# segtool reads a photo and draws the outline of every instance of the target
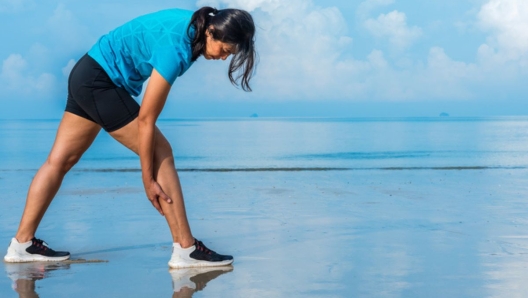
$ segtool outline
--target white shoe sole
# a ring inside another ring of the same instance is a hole
[[[200,261],[196,260],[196,261],[172,262],[168,261],[170,262],[168,264],[170,268],[178,269],[185,268],[208,267],[213,267],[224,266],[229,265],[233,263],[234,259],[230,260],[222,261],[218,262]]]
[[[169,272],[173,278],[174,277],[178,278],[181,276],[185,275],[192,276],[213,271],[220,271],[229,272],[233,271],[233,266],[229,265],[224,265],[222,266],[217,266],[186,268],[169,268]],[[186,270],[181,270],[181,269],[185,269]]]
[[[70,258],[70,256],[56,257],[51,257],[39,255],[20,255],[16,254],[18,255],[7,255],[4,257],[4,261],[8,263],[14,263],[35,262],[47,262],[58,261],[62,261],[66,260]]]

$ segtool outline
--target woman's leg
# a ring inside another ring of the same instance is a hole
[[[24,211],[16,237],[20,243],[29,241],[33,238],[40,222],[59,188],[65,175],[81,157],[94,140],[101,128],[98,124],[71,113],[65,112],[59,126],[54,144],[50,153],[46,161],[37,172],[30,186]]]
[[[183,196],[177,172],[175,166],[171,146],[159,129],[156,129],[155,141],[154,164],[154,177],[160,185],[165,193],[172,199],[172,203],[168,203],[164,200],[158,200],[161,206],[172,235],[174,243],[178,243],[184,248],[194,245],[194,237],[192,236],[185,209]],[[138,122],[137,119],[122,128],[110,133],[111,136],[137,154],[138,152]]]

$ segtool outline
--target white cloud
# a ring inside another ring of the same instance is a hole
[[[281,0],[197,0],[197,7],[206,6],[210,6],[214,7],[219,8],[224,4],[230,7],[236,7],[250,12],[256,10],[257,8],[267,12],[272,11],[276,9],[281,6]]]
[[[310,1],[296,0],[288,1],[266,0],[242,1],[236,0],[209,1],[199,0],[198,6],[209,5],[217,7],[238,7],[251,11],[257,26],[257,45],[260,58],[260,62],[255,80],[256,90],[274,90],[275,98],[312,98],[316,96],[315,90],[324,90],[336,84],[343,78],[336,78],[335,67],[344,51],[351,44],[352,40],[347,34],[347,25],[345,19],[337,8],[333,7],[322,8],[316,6]],[[208,82],[219,80],[207,79]]]
[[[92,37],[88,26],[82,24],[71,10],[67,9],[65,5],[60,3],[54,11],[52,16],[47,20],[46,29],[47,33],[54,41],[58,46],[54,49],[61,52],[86,52],[92,45],[94,39]]]
[[[253,94],[247,94],[230,87],[226,74],[227,62],[200,61],[175,83],[177,91],[170,96],[179,97],[183,94],[195,98],[254,98],[276,100],[321,100],[325,99],[399,101],[412,100],[477,98],[488,95],[488,90],[507,90],[525,78],[528,71],[526,2],[511,0],[485,0],[472,12],[478,27],[488,33],[488,37],[479,48],[474,49],[475,59],[470,62],[457,61],[451,46],[434,44],[424,56],[408,48],[423,34],[420,28],[407,23],[405,14],[400,7],[387,10],[387,5],[398,5],[394,0],[368,0],[360,4],[356,13],[357,22],[346,19],[338,8],[316,6],[312,0],[198,0],[197,6],[210,5],[220,8],[239,7],[251,12],[257,24],[257,47],[260,57],[257,75],[252,82]],[[34,43],[28,49],[16,49],[3,54],[0,88],[11,94],[20,94],[30,98],[38,98],[55,91],[54,98],[60,98],[65,92],[66,78],[77,59],[92,46],[96,39],[91,37],[95,30],[80,13],[61,4],[44,18]],[[372,38],[366,34],[366,43],[361,45],[349,35],[349,27],[355,25],[362,30],[366,28],[376,37],[384,40],[399,51],[393,52],[384,48],[368,48]],[[357,53],[369,53],[358,58]]]
[[[373,50],[367,57],[367,59],[371,66],[375,69],[385,69],[388,67],[388,63],[385,59],[382,51],[377,50]]]
[[[24,88],[25,79],[22,73],[24,72],[27,67],[27,63],[20,54],[11,54],[8,58],[3,61],[2,66],[2,70],[1,74],[2,80],[8,89],[15,89]]]
[[[34,1],[30,0],[0,0],[0,13],[9,13],[20,12],[31,8],[34,7]]]
[[[381,100],[406,100],[420,98],[435,99],[446,95],[460,97],[467,96],[467,91],[458,85],[464,84],[446,75],[447,70],[437,76],[434,63],[440,59],[443,50],[434,50],[430,56],[430,66],[417,62],[405,61],[396,69],[386,58],[381,50],[373,49],[364,61],[351,58],[349,51],[353,39],[347,35],[348,29],[347,24],[339,10],[335,7],[323,8],[316,6],[310,1],[286,1],[262,0],[241,2],[237,0],[209,1],[200,0],[197,6],[208,5],[219,7],[240,7],[251,10],[259,28],[257,38],[257,43],[261,59],[256,80],[256,92],[266,92],[270,98],[311,99],[319,100],[327,98],[332,99],[360,100],[364,99]],[[406,23],[405,14],[395,11],[369,22],[370,29],[380,37],[386,37],[393,45],[403,49],[409,45],[422,33],[418,27],[409,28]],[[363,7],[364,11],[390,4],[392,0],[366,1]],[[209,85],[211,81],[218,85],[203,90],[218,90],[224,82],[210,77],[205,80]],[[417,86],[417,80],[428,84],[428,87]],[[448,82],[452,87],[448,91],[443,88]],[[429,97],[429,89],[436,89],[436,92]],[[449,65],[461,67],[453,61]],[[213,76],[212,72],[206,75]]]
[[[7,96],[16,95],[22,98],[33,99],[52,98],[63,98],[66,88],[66,80],[62,76],[65,72],[70,73],[72,61],[68,62],[69,57],[77,58],[83,53],[87,52],[93,42],[89,27],[82,23],[78,17],[63,4],[59,4],[48,16],[44,14],[40,25],[31,26],[28,32],[35,35],[26,38],[35,41],[28,49],[21,49],[14,54],[9,55],[2,63],[2,68],[0,86]],[[30,1],[18,1],[17,7]]]
[[[482,78],[477,65],[453,60],[446,54],[444,49],[439,47],[432,47],[429,52],[426,69],[423,74],[418,73],[415,82],[421,82],[422,87],[427,88],[422,92],[427,93],[433,97],[442,98],[464,98],[468,99],[474,97],[471,92],[471,85],[475,82],[481,81]]]
[[[54,75],[49,73],[43,73],[38,76],[38,77],[34,82],[34,87],[36,91],[46,93],[44,94],[49,94],[53,91],[56,86],[56,81],[57,81]]]
[[[411,45],[413,42],[421,36],[422,32],[420,28],[415,26],[411,27],[408,27],[405,14],[396,10],[386,14],[380,14],[377,19],[369,18],[364,23],[365,28],[374,36],[378,38],[387,38],[391,44],[398,49],[404,49]]]
[[[528,67],[528,2],[524,0],[491,0],[482,6],[478,14],[478,23],[482,29],[491,33],[485,45],[482,46],[479,53],[483,58],[507,61],[517,60],[521,62],[524,67]]]
[[[67,65],[62,68],[62,73],[64,76],[65,77],[69,77],[69,75],[74,66],[75,66],[76,62],[74,59],[70,59],[67,64]]]
[[[371,12],[375,9],[381,7],[387,6],[394,3],[396,1],[394,0],[368,0],[363,2],[361,2],[356,11],[356,15],[358,19],[363,20],[367,19]]]
[[[336,7],[321,8],[308,1],[295,0],[291,1],[262,0],[248,1],[231,0],[211,1],[199,0],[198,5],[210,5],[218,7],[240,7],[250,10],[257,23],[257,44],[261,59],[254,86],[255,91],[272,99],[308,99],[321,100],[325,99],[401,101],[475,98],[474,86],[486,80],[483,74],[479,73],[479,65],[457,61],[450,58],[442,47],[432,47],[425,61],[409,59],[403,54],[389,61],[381,50],[373,49],[364,61],[350,57],[352,38],[348,36],[347,22]],[[394,11],[386,14],[382,14],[376,19],[365,19],[363,23],[372,34],[380,38],[386,38],[393,47],[397,47],[401,53],[423,33],[419,27],[408,27],[404,12]],[[223,72],[209,71],[204,76],[204,82],[208,87],[201,90],[219,90],[227,81],[217,79]],[[393,0],[369,0],[360,5],[365,12],[393,3]],[[211,69],[212,64],[208,61],[207,70]],[[237,92],[234,96],[246,96]]]
[[[0,75],[2,79],[0,85],[4,91],[27,95],[38,91],[40,96],[50,95],[56,89],[56,79],[54,75],[49,73],[42,73],[35,75],[30,72],[27,61],[19,54],[12,54],[2,62],[2,71]]]

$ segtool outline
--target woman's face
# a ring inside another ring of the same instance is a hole
[[[229,55],[234,54],[235,49],[234,45],[222,42],[214,39],[208,30],[206,30],[206,39],[205,48],[203,56],[208,60],[216,60],[220,59],[224,60],[228,58]],[[213,28],[212,26],[209,28]]]

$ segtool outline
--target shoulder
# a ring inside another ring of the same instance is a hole
[[[134,21],[151,21],[149,20],[158,21],[169,20],[176,21],[180,20],[185,21],[189,21],[191,18],[194,12],[189,10],[179,9],[173,8],[175,9],[167,9],[143,15],[133,20]]]
[[[140,16],[130,21],[121,28],[124,31],[129,33],[142,35],[146,33],[150,35],[162,36],[166,34],[175,34],[179,35],[186,32],[192,17],[193,13],[192,11],[179,9],[167,9]]]

